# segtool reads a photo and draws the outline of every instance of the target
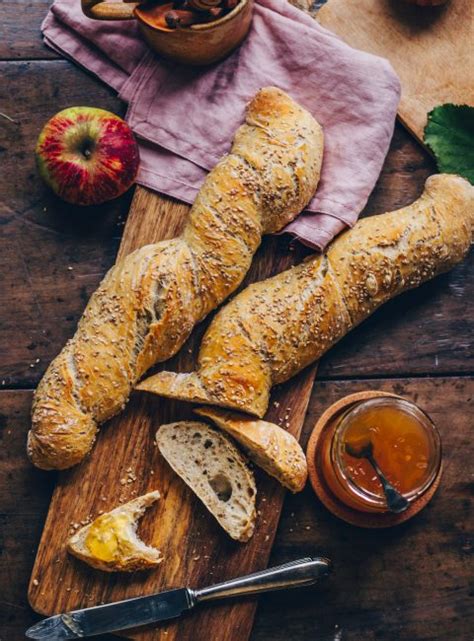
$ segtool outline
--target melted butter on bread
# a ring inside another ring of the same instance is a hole
[[[129,514],[123,513],[113,516],[110,514],[105,514],[97,518],[91,525],[85,539],[85,546],[93,556],[102,561],[110,562],[119,557],[125,552],[129,552],[132,545],[130,539],[130,534],[129,529],[133,522]]]
[[[160,498],[159,491],[154,491],[139,497],[112,510],[98,517],[91,523],[81,529],[68,540],[67,548],[70,553],[95,568],[107,571],[134,571],[142,569],[148,569],[157,565],[162,561],[162,556],[159,550],[144,543],[137,535],[137,529],[138,521],[145,512],[147,508]]]

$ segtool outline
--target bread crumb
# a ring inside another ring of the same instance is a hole
[[[32,583],[33,583],[34,586],[38,586],[39,585],[39,581],[36,579],[34,579]]]

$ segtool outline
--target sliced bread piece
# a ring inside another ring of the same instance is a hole
[[[163,559],[160,551],[143,543],[137,535],[137,529],[138,521],[148,507],[160,498],[159,491],[153,491],[132,500],[98,517],[91,523],[83,527],[70,538],[67,543],[67,551],[94,568],[110,572],[115,571],[124,571],[129,572],[151,568],[159,564]]]
[[[210,419],[220,428],[226,431],[243,446],[248,456],[253,462],[279,481],[283,485],[295,493],[300,491],[304,488],[307,478],[307,464],[305,455],[297,440],[288,432],[276,424],[261,420],[257,420],[244,414],[211,407],[195,408],[195,413]]]
[[[231,439],[226,435],[205,423],[190,421],[182,421],[161,426],[157,432],[156,439],[160,451],[171,467],[195,493],[233,539],[244,542],[250,539],[254,531],[256,515],[256,487],[253,473],[247,466],[245,460]]]

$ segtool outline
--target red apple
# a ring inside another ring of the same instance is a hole
[[[98,108],[84,107],[72,107],[61,111],[48,121],[40,134],[36,148],[36,156],[40,174],[57,195],[68,202],[79,205],[90,205],[103,203],[121,195],[134,183],[139,163],[138,145],[130,128],[125,121],[112,113]]]

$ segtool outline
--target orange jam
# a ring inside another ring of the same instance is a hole
[[[439,434],[429,417],[410,401],[396,397],[380,397],[356,403],[335,421],[332,438],[321,461],[323,475],[331,491],[348,506],[361,511],[386,511],[386,502],[380,481],[368,459],[354,455],[363,453],[364,448],[371,444],[373,457],[389,482],[411,502],[428,489],[438,474],[441,460],[441,447]]]

